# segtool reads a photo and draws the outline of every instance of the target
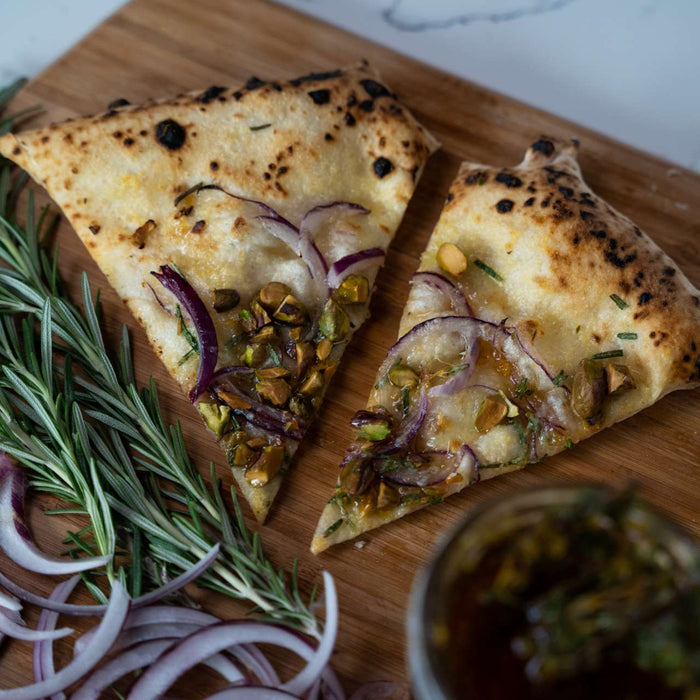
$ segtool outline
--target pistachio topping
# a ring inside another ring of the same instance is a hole
[[[258,294],[258,298],[260,303],[271,311],[275,311],[287,296],[291,294],[292,290],[285,284],[273,281],[261,288]]]
[[[280,339],[275,328],[272,324],[268,324],[259,329],[251,338],[251,344],[262,344],[277,345],[280,343]]]
[[[269,356],[266,345],[255,343],[257,344],[248,344],[245,349],[244,358],[245,364],[249,367],[256,367],[262,364]]]
[[[259,328],[270,323],[271,319],[265,308],[255,299],[250,306],[250,310],[253,316],[255,323],[255,327]]]
[[[236,446],[233,456],[230,460],[233,467],[244,467],[248,464],[254,453],[246,444],[242,443]]]
[[[350,320],[345,310],[332,299],[328,299],[325,305],[319,321],[319,329],[322,335],[332,342],[342,341],[350,331]]]
[[[387,419],[377,416],[375,419],[365,422],[359,432],[358,437],[366,439],[373,442],[380,441],[386,438],[390,433],[389,421]]]
[[[270,445],[263,448],[257,460],[247,469],[245,475],[248,482],[253,488],[259,488],[268,484],[279,472],[282,466],[284,459],[284,448],[280,445]]]
[[[607,391],[607,383],[603,366],[591,359],[584,359],[580,363],[574,376],[571,398],[572,408],[580,417],[594,424],[599,420],[603,402]]]
[[[335,292],[335,297],[339,303],[345,304],[362,303],[366,302],[369,298],[369,281],[365,276],[351,274],[346,277]]]
[[[318,359],[322,361],[326,360],[329,356],[332,349],[332,342],[326,338],[322,338],[319,342],[316,348],[316,355]]]
[[[280,378],[262,380],[256,384],[256,390],[261,397],[276,406],[282,406],[289,400],[291,393],[291,387],[284,379]]]
[[[390,369],[388,376],[391,383],[393,385],[400,388],[405,387],[413,388],[417,386],[419,382],[419,377],[413,370],[406,366],[401,364],[397,364]]]
[[[509,403],[505,397],[499,394],[494,394],[486,397],[483,401],[480,407],[474,422],[475,427],[479,433],[486,433],[500,423],[509,414]]]
[[[225,402],[227,405],[235,410],[246,410],[251,408],[251,404],[243,398],[233,393],[222,390],[217,393],[218,398]]]
[[[609,394],[626,391],[637,387],[627,366],[619,364],[614,364],[610,363],[605,368],[606,379]]]
[[[299,389],[300,393],[310,396],[315,396],[319,394],[323,391],[325,384],[323,373],[317,370],[312,370]]]
[[[240,295],[235,289],[229,288],[223,288],[221,289],[214,289],[214,295],[213,306],[215,310],[220,313],[232,310],[240,303]]]
[[[297,374],[300,378],[303,375],[314,360],[316,353],[316,351],[312,343],[306,341],[304,342],[299,342],[295,344],[297,367]]]
[[[463,274],[467,268],[467,259],[463,252],[454,244],[448,242],[442,244],[438,250],[437,255],[437,264],[445,271],[456,276]]]
[[[221,437],[230,419],[230,407],[216,403],[200,402],[197,407],[206,425],[217,437]]]
[[[381,480],[379,487],[377,497],[377,508],[380,509],[395,506],[400,502],[400,496],[396,489],[385,482]]]
[[[291,294],[287,294],[282,300],[280,304],[273,314],[273,318],[278,321],[295,326],[300,326],[308,321],[308,314],[303,304]]]
[[[287,368],[280,366],[275,366],[273,367],[263,368],[255,370],[255,375],[258,380],[261,381],[280,378],[286,378],[290,376],[291,372]]]

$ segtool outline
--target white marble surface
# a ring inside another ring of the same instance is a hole
[[[284,3],[471,80],[577,122],[686,167],[700,171],[700,0],[282,0]],[[33,76],[122,4],[122,0],[0,0],[5,5],[0,33],[0,83],[21,75]]]

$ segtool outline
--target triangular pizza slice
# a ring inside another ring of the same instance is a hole
[[[347,342],[366,316],[375,276],[406,209],[426,160],[437,145],[365,62],[349,69],[308,75],[285,82],[268,82],[252,77],[241,90],[217,87],[138,107],[117,99],[106,113],[0,139],[0,151],[23,167],[56,200],[103,272],[143,326],[156,352],[196,405],[226,451],[237,482],[260,522],[265,518],[301,438],[316,415],[324,393]]]
[[[366,408],[352,419],[358,435],[342,462],[337,489],[322,514],[311,548],[315,552],[401,517],[473,484],[542,460],[654,403],[668,392],[700,385],[700,295],[673,261],[631,221],[593,193],[582,179],[577,159],[577,142],[541,137],[530,148],[518,167],[502,169],[466,162],[461,166],[416,274],[400,326],[400,336],[380,368]]]

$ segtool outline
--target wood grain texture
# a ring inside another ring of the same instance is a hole
[[[335,576],[340,594],[340,632],[333,664],[350,690],[362,681],[385,678],[406,682],[404,618],[413,576],[428,559],[434,542],[476,504],[538,484],[594,479],[615,485],[637,480],[646,496],[681,521],[694,535],[700,535],[700,393],[684,392],[671,395],[646,411],[541,465],[468,489],[448,501],[371,534],[361,551],[350,542],[315,558],[307,551],[315,522],[336,481],[337,466],[350,439],[349,417],[364,404],[378,365],[395,338],[409,280],[440,211],[448,186],[463,158],[504,166],[519,162],[527,145],[540,133],[581,138],[581,167],[590,186],[647,231],[679,264],[696,286],[700,281],[700,177],[563,120],[431,68],[321,22],[263,0],[133,0],[33,82],[18,97],[17,106],[39,103],[47,110],[33,125],[100,111],[114,98],[123,97],[134,103],[215,84],[240,85],[252,74],[273,79],[346,65],[364,56],[379,69],[387,83],[444,145],[429,163],[389,255],[372,303],[373,317],[353,340],[326,400],[323,417],[308,435],[262,535],[271,558],[283,567],[299,556],[302,585],[307,591],[325,568]],[[81,270],[87,270],[94,287],[102,289],[106,331],[113,340],[122,322],[132,327],[140,380],[154,374],[169,419],[181,421],[192,456],[203,469],[212,459],[227,486],[232,478],[223,458],[194,411],[152,353],[145,338],[68,226],[64,224],[57,235],[62,251],[62,272],[75,291]],[[2,651],[0,674],[3,688],[30,681],[31,648],[19,642]],[[60,537],[70,522],[41,516],[43,500],[32,509],[32,524],[45,548],[58,553]],[[198,697],[213,685],[192,673],[177,687],[177,696]],[[212,609],[232,617],[246,608],[214,595],[195,593]],[[47,594],[51,584],[46,579],[21,575],[2,559],[2,568]],[[58,664],[68,659],[71,643],[56,643]]]

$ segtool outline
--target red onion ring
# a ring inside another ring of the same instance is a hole
[[[421,283],[429,286],[443,294],[448,299],[455,314],[462,316],[472,316],[473,312],[462,291],[455,284],[440,273],[429,271],[423,271],[415,274],[411,280],[411,284]]]
[[[460,447],[459,451],[452,453],[445,451],[426,451],[419,453],[416,457],[426,459],[425,465],[421,466],[400,468],[391,472],[379,474],[383,480],[394,484],[412,487],[428,487],[443,483],[447,478],[456,473],[465,465],[465,460],[471,461],[471,471],[477,475],[476,479],[478,480],[478,461],[474,453],[469,446],[465,444]],[[434,469],[429,464],[433,459],[437,462],[443,461],[443,465],[438,463]],[[443,456],[446,460],[439,460]]]
[[[206,700],[288,700],[290,698],[300,700],[300,696],[273,687],[259,686],[237,686],[223,689],[207,697]]]
[[[378,263],[385,258],[386,252],[382,249],[378,247],[374,247],[346,255],[333,263],[330,268],[327,278],[328,287],[332,290],[338,288],[345,278],[350,275],[356,273],[370,265]]]
[[[64,628],[53,630],[46,629],[42,630],[37,629],[35,630],[28,628],[22,623],[14,621],[0,608],[0,635],[20,640],[32,642],[50,641],[68,636],[75,631],[71,628]]]
[[[168,265],[160,267],[160,273],[150,272],[167,290],[171,292],[185,308],[194,325],[198,340],[200,360],[195,384],[189,394],[190,401],[194,402],[211,382],[216,366],[218,358],[218,341],[214,324],[206,307],[193,287],[179,274]]]
[[[0,607],[6,610],[11,611],[19,612],[22,608],[21,604],[17,598],[11,595],[6,594],[0,591]]]
[[[27,480],[22,471],[13,464],[5,453],[0,453],[0,548],[17,564],[27,570],[48,575],[62,575],[71,574],[103,566],[112,559],[111,555],[72,560],[53,557],[42,552],[35,546],[25,519],[24,502],[27,486]]]
[[[426,418],[428,409],[428,397],[424,387],[420,385],[418,400],[413,403],[408,415],[397,428],[395,435],[393,434],[381,443],[377,443],[377,447],[372,453],[377,456],[393,454],[402,450],[407,449],[420,430]]]
[[[92,643],[82,654],[56,673],[49,673],[45,679],[32,685],[0,691],[0,700],[37,700],[60,693],[74,683],[82,678],[101,662],[118,636],[129,609],[130,600],[127,592],[119,581],[115,580],[112,587],[112,592],[107,609]]]

